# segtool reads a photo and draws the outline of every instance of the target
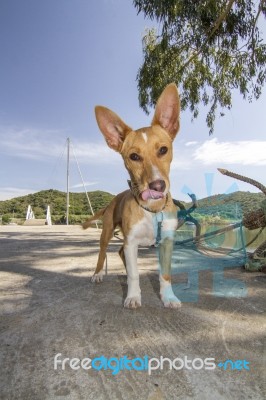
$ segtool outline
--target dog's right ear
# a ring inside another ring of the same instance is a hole
[[[175,84],[171,83],[171,84],[167,85],[158,100],[156,105],[155,112],[152,122],[152,125],[159,125],[167,131],[173,141],[179,129],[180,103],[179,97],[178,90]]]
[[[100,106],[96,106],[95,111],[96,119],[99,127],[104,136],[107,143],[109,147],[116,151],[120,152],[122,147],[123,142],[126,136],[132,129],[123,122],[117,114],[107,108]]]

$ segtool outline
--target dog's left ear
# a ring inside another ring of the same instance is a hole
[[[152,122],[152,125],[159,125],[168,132],[168,133],[173,141],[176,135],[179,130],[180,102],[179,97],[178,90],[175,84],[171,83],[171,84],[167,85],[158,100],[156,105],[155,112]]]
[[[122,121],[120,117],[115,113],[109,109],[105,107],[100,106],[96,106],[95,111],[96,119],[99,127],[104,136],[107,143],[109,147],[118,152],[120,152],[124,140],[126,136],[132,129]]]

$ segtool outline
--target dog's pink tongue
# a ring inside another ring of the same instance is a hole
[[[164,197],[164,194],[162,192],[154,191],[156,190],[145,189],[141,194],[141,196],[142,200],[146,201],[150,199],[159,199]]]

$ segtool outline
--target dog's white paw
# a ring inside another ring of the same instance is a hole
[[[124,306],[125,308],[134,309],[141,307],[141,297],[139,296],[135,296],[133,297],[128,297],[125,299]]]
[[[97,273],[99,274],[94,274],[91,279],[91,282],[97,283],[101,283],[103,280],[103,273]]]
[[[164,307],[169,308],[173,308],[178,309],[176,308],[181,308],[181,301],[173,294],[169,296],[165,296],[161,295],[161,299],[164,305]]]
[[[165,308],[174,308],[176,309],[181,307],[181,303],[180,301],[175,295],[172,288],[170,281],[166,280],[161,276],[160,277],[160,296]]]

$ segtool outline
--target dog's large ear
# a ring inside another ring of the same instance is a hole
[[[174,139],[179,129],[180,103],[178,91],[176,86],[173,82],[165,88],[158,100],[156,105],[155,112],[152,122],[152,125],[159,125],[166,130],[172,139]]]
[[[120,152],[123,142],[126,136],[132,129],[123,122],[117,114],[107,108],[100,106],[96,106],[95,111],[96,119],[99,127],[104,136],[108,146],[116,151]]]

